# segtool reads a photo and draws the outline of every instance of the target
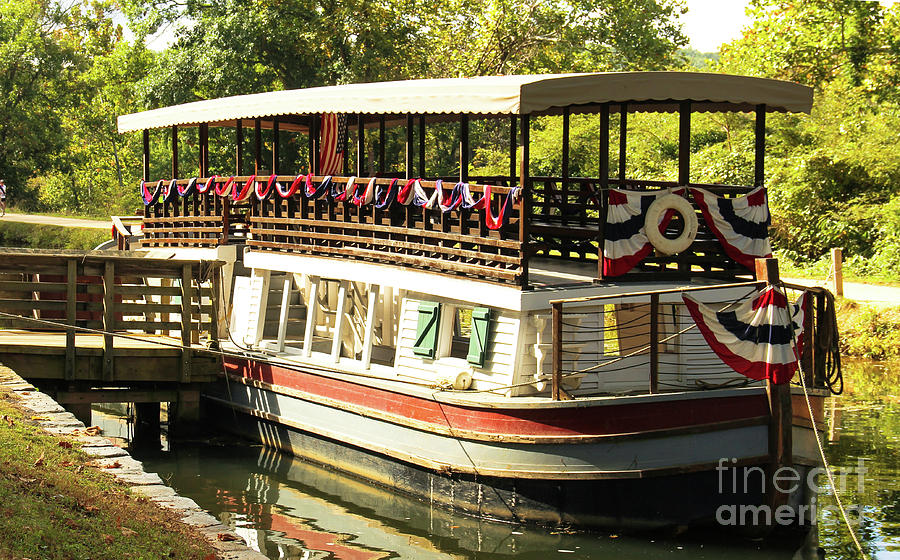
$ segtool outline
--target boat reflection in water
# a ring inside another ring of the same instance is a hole
[[[438,559],[443,558],[498,558],[505,557],[544,558],[550,555],[577,558],[642,558],[675,555],[702,558],[816,558],[814,545],[799,551],[770,542],[761,550],[756,542],[732,540],[728,542],[662,540],[658,537],[636,538],[596,532],[569,532],[479,519],[456,513],[267,448],[236,445],[233,440],[224,445],[177,445],[167,453],[137,454],[148,470],[157,472],[183,495],[190,497],[240,534],[248,544],[273,558],[337,558],[346,560],[392,558]]]

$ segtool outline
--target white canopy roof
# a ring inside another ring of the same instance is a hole
[[[399,114],[471,114],[496,115],[558,113],[563,106],[590,111],[592,105],[604,103],[627,103],[636,110],[667,111],[678,110],[675,102],[688,100],[697,103],[695,110],[716,111],[748,111],[763,103],[770,111],[809,112],[812,104],[812,89],[795,83],[754,77],[692,72],[623,72],[615,73],[491,76],[467,78],[431,79],[353,84],[261,93],[201,101],[120,116],[118,120],[119,133],[139,130],[201,123],[222,124],[241,119],[326,113]]]

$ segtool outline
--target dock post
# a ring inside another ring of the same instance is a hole
[[[201,413],[200,404],[200,394],[198,389],[192,388],[178,389],[178,400],[170,404],[168,422],[169,420],[169,435],[177,437],[190,435],[197,432],[200,424]]]
[[[135,408],[134,435],[133,441],[136,446],[147,448],[154,448],[158,449],[160,446],[160,403],[156,402],[144,402],[140,403],[134,403]]]
[[[833,290],[834,296],[843,297],[843,284],[842,261],[842,248],[831,248],[831,256],[833,272]]]
[[[768,505],[773,508],[778,505],[786,503],[788,496],[775,487],[773,477],[779,468],[792,466],[792,407],[791,388],[789,383],[775,384],[770,380],[766,380],[766,387],[770,414],[768,448],[770,459],[770,470],[765,489]],[[764,281],[770,286],[777,284],[780,280],[777,259],[773,258],[755,260],[757,280]]]

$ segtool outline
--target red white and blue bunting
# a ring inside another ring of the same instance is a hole
[[[748,269],[753,270],[755,259],[771,257],[772,253],[768,233],[768,227],[771,221],[765,187],[758,187],[746,195],[735,198],[723,198],[701,188],[690,188],[691,193],[703,214],[705,222],[717,238],[728,256]]]
[[[759,292],[757,296],[742,303],[732,310],[717,311],[683,293],[683,299],[692,317],[709,345],[721,360],[737,372],[755,380],[771,380],[777,384],[789,382],[798,368],[798,363],[802,350],[804,321],[809,310],[808,293],[804,291],[795,304],[790,304],[784,294],[772,285]]]
[[[651,192],[642,192],[610,189],[609,193],[607,218],[604,231],[603,272],[604,277],[613,277],[625,274],[651,253],[652,247],[644,229],[647,210],[657,197],[672,194],[680,195],[684,193],[684,188],[674,190],[670,189]],[[659,226],[661,231],[665,229],[675,212],[669,211],[663,215]]]

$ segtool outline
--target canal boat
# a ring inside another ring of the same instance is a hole
[[[831,298],[824,290],[804,291],[780,281],[768,241],[769,207],[764,174],[766,115],[811,111],[812,89],[794,83],[751,77],[691,72],[631,72],[477,77],[355,84],[263,93],[200,101],[118,117],[119,132],[143,134],[143,212],[140,230],[115,224],[114,244],[158,256],[223,261],[214,283],[212,348],[223,356],[223,381],[204,390],[209,422],[314,462],[447,508],[495,520],[553,525],[645,529],[740,525],[809,527],[815,486],[807,483],[821,463],[815,439],[823,424],[823,401],[836,382]],[[755,130],[753,185],[693,182],[691,122],[701,113],[731,113]],[[667,114],[677,125],[677,177],[657,181],[628,177],[629,117],[640,113]],[[594,127],[599,161],[593,176],[572,175],[570,133],[574,120]],[[532,131],[559,129],[560,176],[533,175]],[[507,159],[493,175],[473,174],[473,154],[486,147]],[[772,477],[787,468],[805,483],[775,485]],[[171,142],[171,165],[150,158]],[[746,510],[759,513],[751,520],[736,518]]]

